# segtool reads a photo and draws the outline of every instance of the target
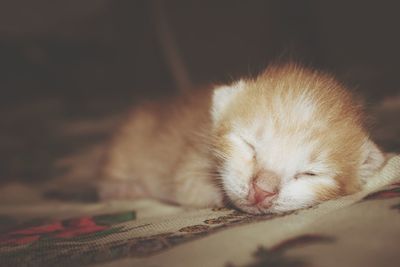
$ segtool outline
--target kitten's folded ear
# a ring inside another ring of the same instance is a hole
[[[240,81],[234,83],[230,85],[220,86],[215,88],[213,92],[212,105],[211,113],[214,124],[220,120],[221,116],[228,105],[237,94],[244,89],[244,81],[240,80]]]
[[[363,146],[363,160],[361,165],[359,169],[359,176],[361,179],[361,181],[365,183],[369,177],[370,177],[378,171],[382,166],[385,160],[385,157],[382,152],[377,146],[376,144],[369,139],[367,139]]]

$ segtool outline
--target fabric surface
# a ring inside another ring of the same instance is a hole
[[[400,250],[398,243],[400,236],[400,156],[393,156],[387,162],[385,166],[376,176],[371,178],[363,191],[353,195],[324,203],[315,207],[286,214],[255,216],[228,209],[205,209],[197,210],[167,205],[149,200],[130,202],[116,202],[89,204],[75,204],[60,202],[39,202],[28,205],[0,205],[0,266],[81,266],[85,265],[110,266],[221,266],[232,267],[280,266],[290,267],[317,266],[399,266],[400,258]]]

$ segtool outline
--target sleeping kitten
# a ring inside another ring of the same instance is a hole
[[[104,178],[98,188],[102,199],[150,197],[179,204],[201,207],[222,206],[228,201],[239,209],[254,214],[283,212],[308,207],[321,202],[357,192],[366,180],[380,168],[384,160],[382,153],[370,139],[364,127],[361,106],[354,101],[351,94],[331,76],[291,64],[269,68],[255,79],[243,79],[232,84],[194,93],[190,96],[159,103],[152,103],[137,107],[111,143],[103,171]]]

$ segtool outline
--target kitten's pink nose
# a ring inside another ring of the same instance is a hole
[[[249,198],[252,203],[254,204],[258,204],[262,202],[268,198],[270,198],[276,195],[276,192],[274,192],[266,191],[262,189],[255,183],[253,183],[253,185],[251,189],[250,190],[250,194]]]
[[[272,200],[277,194],[278,188],[280,181],[279,177],[274,173],[270,171],[265,171],[258,173],[251,183],[248,198],[251,203],[255,205],[262,203],[266,204]]]

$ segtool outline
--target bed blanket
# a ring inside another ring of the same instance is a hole
[[[267,266],[288,267],[323,266],[352,266],[400,266],[400,156],[391,156],[381,171],[369,181],[362,192],[318,205],[314,207],[284,214],[255,216],[224,208],[199,210],[163,204],[153,200],[127,201],[116,201],[104,203],[75,203],[59,201],[51,201],[33,202],[29,205],[0,203],[0,266],[83,266],[87,265],[106,266],[171,266],[248,267]]]

